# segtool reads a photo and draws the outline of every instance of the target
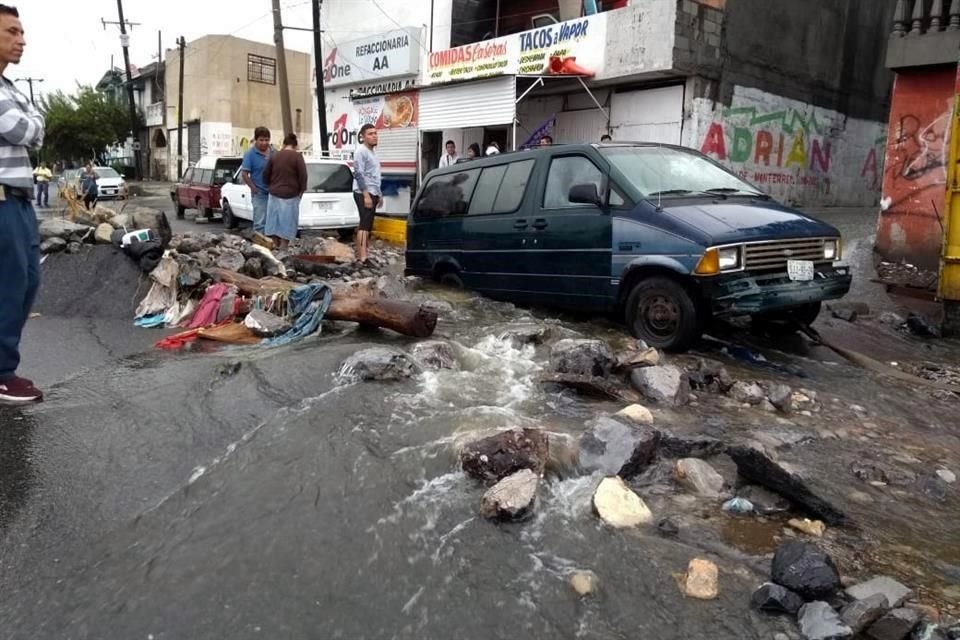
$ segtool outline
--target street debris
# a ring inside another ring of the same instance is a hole
[[[653,522],[653,514],[641,498],[619,476],[609,476],[602,479],[594,492],[593,505],[596,514],[607,524],[615,528],[630,528]]]
[[[791,541],[783,544],[777,549],[771,564],[771,581],[796,593],[808,602],[820,599],[827,599],[840,589],[840,576],[832,558],[813,544],[796,541]]]
[[[497,520],[512,521],[521,519],[531,514],[533,510],[539,482],[539,476],[529,469],[522,469],[502,479],[485,493],[481,501],[480,512],[485,518]]]
[[[725,494],[725,480],[710,464],[703,460],[696,458],[688,458],[675,461],[673,469],[674,477],[678,483],[696,495],[711,498],[718,498]]]
[[[716,599],[719,595],[718,574],[718,567],[712,562],[705,559],[694,558],[690,560],[684,580],[684,593],[689,597],[704,600]]]
[[[640,404],[632,404],[619,411],[615,415],[626,419],[638,425],[652,425],[654,421],[653,415],[648,408]]]
[[[689,401],[690,385],[686,372],[674,365],[660,365],[634,369],[630,374],[630,384],[647,399],[653,402],[671,406],[680,406],[685,404]]]
[[[592,571],[582,570],[577,570],[569,577],[569,583],[578,596],[585,597],[592,595],[597,591],[599,581],[597,576]]]
[[[555,373],[604,378],[608,376],[613,368],[616,361],[614,356],[607,343],[599,340],[575,339],[562,339],[552,345],[550,355],[551,368]]]
[[[341,380],[346,382],[359,381],[393,381],[406,379],[416,374],[420,369],[416,361],[408,354],[397,349],[386,347],[373,347],[352,353],[341,365],[336,375]]]
[[[619,421],[618,419],[602,416],[589,423],[580,440],[580,465],[583,470],[589,472],[597,471],[610,475],[618,475],[628,479],[644,472],[655,459],[660,435],[658,431]]]
[[[460,453],[460,460],[463,470],[471,477],[487,484],[493,484],[522,469],[529,469],[539,477],[543,472],[548,458],[549,442],[544,432],[538,429],[527,428],[504,431],[490,437],[467,444]]]
[[[751,598],[751,606],[756,609],[770,613],[784,613],[795,616],[804,604],[803,600],[799,595],[780,585],[768,581],[755,591]]]
[[[801,519],[797,518],[788,520],[787,525],[793,529],[814,537],[822,537],[826,529],[824,523],[818,520],[814,520],[812,521],[806,518]]]

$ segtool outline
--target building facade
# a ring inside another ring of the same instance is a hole
[[[581,2],[538,0],[503,3],[493,0],[444,0],[414,8],[399,0],[383,0],[367,21],[358,22],[346,0],[324,2],[324,68],[337,44],[335,34],[369,28],[372,41],[400,28],[421,34],[414,42],[421,56],[419,77],[402,88],[417,93],[418,176],[436,166],[448,139],[462,151],[469,145],[497,142],[502,149],[521,147],[548,132],[556,143],[594,141],[608,133],[614,140],[663,142],[695,148],[724,164],[782,201],[801,206],[869,206],[879,204],[892,73],[874,63],[883,56],[896,0],[810,0],[804,3],[778,3],[775,9],[763,0],[637,0],[600,3],[598,12],[581,16]],[[343,95],[327,90],[327,125],[332,140],[338,135]],[[376,93],[374,77],[363,78]]]
[[[274,144],[279,145],[284,133],[282,123],[278,82],[276,50],[274,46],[230,36],[208,35],[188,43],[184,53],[183,118],[183,169],[206,155],[240,155],[250,146],[255,126],[266,126],[271,130]],[[312,150],[313,94],[311,87],[311,55],[287,49],[286,56],[293,124],[303,150]],[[165,65],[165,114],[167,157],[167,175],[172,179],[177,179],[178,109],[180,50],[168,50]]]
[[[888,128],[876,248],[885,259],[896,261],[903,260],[925,269],[937,268],[943,237],[943,225],[950,118],[954,104],[958,54],[960,50],[960,1],[898,0],[890,35],[886,66],[896,72]]]

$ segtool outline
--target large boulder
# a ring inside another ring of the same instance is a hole
[[[482,498],[480,510],[482,515],[488,519],[501,520],[516,520],[521,519],[531,514],[534,506],[539,479],[538,475],[530,469],[522,469],[501,480],[487,491]]]
[[[246,262],[243,256],[239,251],[226,249],[221,252],[215,263],[217,267],[231,271],[240,272],[243,268]]]
[[[648,408],[640,404],[631,404],[615,414],[615,417],[622,418],[629,422],[635,424],[648,426],[653,424],[654,420],[653,415]]]
[[[651,401],[671,406],[678,406],[686,404],[689,400],[690,387],[688,378],[686,373],[674,365],[660,365],[633,369],[630,375],[630,384],[646,398]]]
[[[725,480],[708,462],[695,458],[688,458],[675,461],[674,466],[674,477],[676,481],[690,491],[701,496],[711,498],[718,498],[726,493]]]
[[[803,636],[808,640],[845,640],[852,637],[852,629],[843,623],[836,611],[828,603],[821,601],[815,601],[804,605],[800,611],[798,621]]]
[[[660,433],[652,428],[635,425],[629,425],[616,419],[602,417],[593,421],[580,439],[580,467],[589,472],[597,471],[609,475],[618,475],[629,478],[642,473],[655,460]]]
[[[340,365],[337,376],[344,380],[383,381],[392,381],[406,379],[419,372],[419,368],[416,362],[407,354],[399,350],[383,347],[373,347],[354,353]]]
[[[132,212],[130,207],[125,207],[122,212],[130,216],[132,224],[131,230],[143,229],[147,228],[152,229],[156,232],[162,243],[165,247],[170,242],[172,235],[170,224],[164,212],[155,209],[144,207],[133,207]]]
[[[734,383],[729,392],[730,395],[736,402],[753,405],[759,405],[767,398],[763,390],[758,384],[751,382],[738,381]]]
[[[82,236],[91,231],[91,227],[86,225],[78,224],[62,218],[50,218],[42,221],[39,227],[39,231],[41,240],[46,240],[50,238],[60,238],[64,240],[69,240],[72,235],[77,234]]]
[[[915,596],[914,591],[892,578],[884,576],[879,576],[865,582],[857,584],[846,589],[846,595],[855,600],[865,600],[876,595],[881,595],[887,600],[889,608],[897,608],[907,601]]]
[[[867,635],[873,640],[905,640],[921,622],[920,613],[910,608],[897,608],[886,613],[867,629]]]
[[[444,369],[455,370],[459,368],[459,365],[456,354],[452,346],[447,342],[440,340],[430,340],[415,344],[410,351],[412,355],[424,368],[437,370]]]
[[[539,476],[543,473],[549,454],[549,439],[543,430],[526,428],[504,431],[489,437],[467,444],[460,453],[460,462],[465,472],[472,477],[488,484],[493,484],[514,473],[523,469],[529,469]]]
[[[559,373],[598,377],[605,377],[609,375],[616,362],[614,355],[607,343],[599,340],[587,339],[564,339],[557,342],[552,346],[550,357],[552,371]]]
[[[803,600],[799,595],[780,585],[767,582],[754,592],[751,598],[751,606],[758,610],[773,613],[784,613],[795,616],[804,604]]]
[[[771,565],[771,581],[793,591],[809,602],[820,599],[828,599],[836,593],[840,587],[840,579],[838,571],[831,557],[813,544],[796,541],[791,541],[778,546]]]
[[[840,612],[840,616],[844,624],[850,627],[855,635],[860,634],[880,618],[889,608],[887,599],[884,595],[877,593],[865,599],[849,602]]]
[[[98,244],[112,244],[112,235],[114,231],[114,227],[108,223],[102,223],[96,227],[94,234],[95,242]]]
[[[607,524],[616,528],[629,528],[651,523],[653,519],[653,514],[644,502],[620,477],[611,476],[603,479],[599,484],[593,496],[593,507],[596,514]]]
[[[727,452],[736,464],[740,475],[751,482],[767,488],[790,500],[804,511],[832,526],[843,524],[846,516],[830,503],[814,494],[800,477],[788,471],[760,450],[752,447],[729,447]]]

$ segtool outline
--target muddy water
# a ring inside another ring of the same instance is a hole
[[[548,348],[501,337],[506,329],[533,325],[626,343],[624,332],[608,322],[553,317],[455,292],[430,290],[451,305],[436,334],[454,343],[461,369],[426,373],[402,384],[342,383],[333,376],[343,358],[367,344],[405,345],[397,337],[348,331],[276,351],[238,349],[211,355],[148,357],[74,381],[55,391],[49,403],[29,415],[36,429],[33,464],[15,512],[5,522],[7,546],[15,539],[28,546],[53,526],[58,535],[43,554],[5,553],[6,566],[25,569],[15,589],[5,589],[0,621],[13,637],[292,638],[770,638],[793,623],[749,612],[749,593],[766,578],[767,554],[785,537],[782,518],[733,517],[720,511],[718,501],[689,496],[673,485],[667,460],[634,483],[658,519],[670,518],[678,533],[668,536],[655,526],[627,532],[605,529],[591,513],[590,499],[599,477],[580,475],[565,454],[556,455],[531,521],[497,526],[477,517],[482,488],[456,470],[456,448],[466,439],[504,427],[533,426],[576,439],[587,420],[623,406],[543,389],[536,380],[547,364]],[[856,527],[828,531],[825,542],[850,576],[892,570],[940,606],[948,606],[950,589],[942,563],[959,564],[956,485],[926,484],[937,464],[960,471],[953,402],[877,380],[842,364],[768,348],[766,358],[790,370],[741,365],[715,348],[701,355],[724,359],[738,379],[775,379],[817,391],[824,408],[810,416],[780,417],[702,393],[691,408],[655,410],[657,424],[681,434],[705,434],[738,442],[809,435],[808,443],[781,447],[777,453],[853,517]],[[720,567],[720,599],[709,602],[688,600],[676,583],[692,557],[711,557]],[[572,571],[588,568],[600,577],[597,596],[580,601],[566,583]],[[896,484],[869,486],[850,472],[852,463],[875,462]],[[66,449],[42,434],[69,430],[87,444]],[[153,416],[149,433],[117,424],[145,412]],[[67,508],[80,494],[100,518]],[[732,462],[716,459],[717,470],[735,484]]]

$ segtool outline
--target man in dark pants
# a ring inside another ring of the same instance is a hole
[[[20,360],[19,348],[21,335],[39,286],[39,240],[38,223],[32,202],[33,190],[33,175],[29,152],[30,147],[38,147],[42,144],[44,122],[42,117],[5,74],[9,65],[19,63],[25,46],[24,33],[16,8],[0,4],[0,279],[3,289],[0,299],[0,404],[22,404],[42,400],[42,393],[28,380],[16,375]]]
[[[361,127],[359,134],[362,145],[354,154],[354,197],[359,211],[359,225],[356,239],[357,259],[361,262],[367,261],[370,233],[372,232],[376,210],[382,200],[381,183],[381,163],[373,152],[378,143],[378,132],[374,125],[366,124]]]

